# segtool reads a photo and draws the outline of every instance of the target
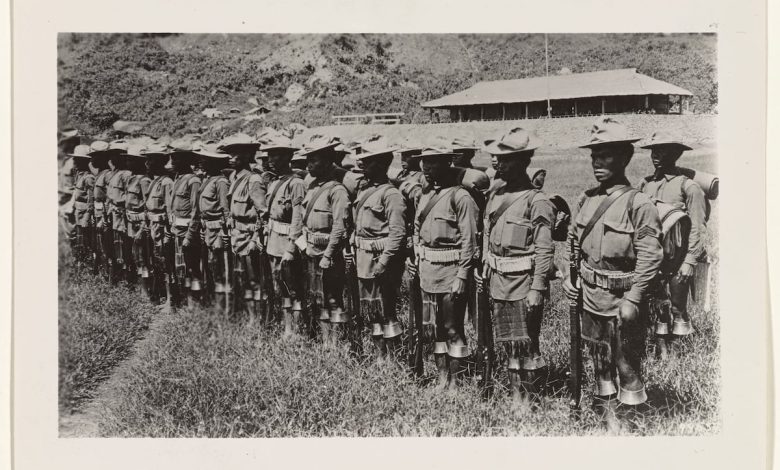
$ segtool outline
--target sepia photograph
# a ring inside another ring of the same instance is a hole
[[[58,437],[244,438],[257,437],[716,436],[722,431],[719,281],[718,35],[714,33],[314,34],[58,33],[57,37]]]

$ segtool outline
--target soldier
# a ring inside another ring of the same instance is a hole
[[[702,187],[681,173],[676,164],[683,152],[692,148],[664,133],[658,132],[653,134],[648,145],[641,147],[651,150],[651,160],[656,171],[642,180],[640,189],[652,198],[672,205],[685,211],[690,218],[691,226],[688,236],[688,250],[682,264],[677,272],[661,272],[658,289],[662,300],[670,300],[672,318],[659,318],[654,326],[661,356],[666,356],[667,340],[689,335],[693,332],[687,308],[688,293],[696,264],[705,256],[704,239],[707,208],[707,202]],[[671,325],[671,338],[668,334]]]
[[[483,244],[484,262],[482,279],[493,301],[493,318],[495,341],[504,345],[508,362],[507,367],[513,400],[525,405],[539,393],[538,381],[542,377],[538,372],[547,365],[540,351],[540,338],[544,300],[548,295],[548,274],[553,262],[554,249],[551,228],[554,221],[554,207],[548,196],[535,188],[526,172],[535,150],[542,144],[533,133],[521,128],[514,128],[486,147],[486,151],[497,158],[496,175],[500,184],[491,191],[485,211]]]
[[[484,172],[488,169],[485,167],[474,167],[471,160],[476,156],[476,152],[479,148],[473,140],[462,138],[455,138],[452,142],[450,146],[453,152],[457,154],[453,161],[452,165],[459,168],[476,169]]]
[[[73,252],[77,262],[77,267],[91,261],[94,232],[94,189],[95,177],[89,168],[90,158],[90,147],[86,145],[77,145],[69,155],[73,160],[76,176],[72,198],[72,208],[75,224],[74,228],[75,236],[75,243],[73,247]]]
[[[264,222],[268,211],[267,206],[266,183],[261,175],[251,170],[250,164],[254,161],[259,144],[246,135],[238,134],[222,140],[218,149],[230,155],[230,162],[234,170],[228,195],[230,202],[231,245],[235,258],[235,270],[243,292],[243,304],[245,312],[249,317],[250,324],[254,324],[257,319],[258,311],[264,312],[268,294],[263,287],[266,281],[266,274],[261,270],[260,255],[266,250],[263,244]]]
[[[308,165],[306,157],[298,150],[293,156],[290,162],[290,165],[293,171],[296,172],[301,179],[305,179],[308,173],[307,170],[307,165]]]
[[[93,200],[94,206],[95,230],[95,251],[96,255],[95,270],[101,269],[106,277],[109,277],[113,267],[113,245],[110,213],[108,209],[107,195],[108,191],[108,183],[114,171],[109,168],[109,143],[102,141],[94,141],[90,146],[91,165],[98,171],[95,179]]]
[[[298,243],[299,250],[305,250],[309,299],[309,312],[318,318],[323,343],[336,343],[341,335],[343,327],[349,320],[349,316],[344,312],[343,301],[345,264],[342,251],[346,243],[349,214],[349,196],[345,187],[336,178],[344,178],[343,169],[336,168],[334,161],[343,157],[343,153],[336,148],[342,144],[338,141],[330,141],[326,139],[319,139],[311,142],[309,147],[304,153],[308,161],[308,172],[313,179],[304,200],[303,234]]]
[[[462,360],[469,355],[464,328],[464,318],[467,301],[467,285],[470,280],[474,257],[477,250],[477,220],[480,211],[468,191],[456,184],[457,175],[450,170],[455,153],[426,149],[421,155],[423,172],[431,188],[421,196],[415,217],[414,239],[416,263],[421,285],[423,310],[423,324],[434,327],[435,346],[433,350],[438,371],[437,389],[455,388]]]
[[[306,192],[306,183],[290,168],[290,161],[296,149],[288,138],[280,135],[262,137],[260,150],[266,153],[270,165],[274,170],[276,176],[268,188],[268,226],[267,253],[269,257],[273,290],[280,295],[284,327],[283,338],[287,339],[298,335],[302,305],[303,284],[302,279],[303,272],[301,256],[294,242],[302,235],[303,203]]]
[[[647,398],[640,371],[647,314],[646,293],[660,266],[663,254],[660,242],[661,228],[657,210],[648,196],[632,188],[625,175],[625,170],[634,152],[633,142],[639,140],[629,138],[625,127],[608,116],[597,121],[592,128],[590,141],[581,147],[590,149],[594,176],[600,185],[587,191],[579,198],[577,216],[569,231],[570,243],[577,248],[568,255],[579,259],[583,309],[581,316],[581,336],[589,345],[596,375],[595,407],[610,431],[616,431],[621,427],[616,415],[617,401],[630,407],[644,403]],[[578,298],[578,290],[567,276],[563,286],[568,297],[573,301]]]
[[[145,152],[146,148],[138,145],[131,145],[125,153],[129,169],[132,173],[127,182],[125,207],[127,223],[127,235],[131,248],[128,254],[128,261],[129,273],[139,276],[141,283],[141,289],[147,297],[151,298],[151,282],[148,259],[150,255],[149,250],[149,236],[146,212],[146,203],[151,183],[151,179],[147,173]]]
[[[108,210],[110,214],[113,245],[113,263],[111,277],[113,283],[126,276],[126,272],[130,246],[128,241],[125,209],[127,182],[131,174],[126,168],[127,161],[125,152],[128,147],[127,141],[121,139],[110,142],[108,149],[112,151],[109,162],[114,168],[108,183],[107,194]]]
[[[80,144],[80,138],[78,130],[71,128],[65,128],[60,133],[60,137],[58,143],[61,151],[58,155],[58,159],[61,160],[58,171],[59,177],[59,204],[63,205],[71,201],[75,183],[74,162],[71,155],[74,151],[75,147]]]
[[[200,235],[198,215],[198,196],[201,184],[200,178],[195,175],[192,167],[196,160],[194,151],[200,144],[180,139],[171,143],[173,150],[170,154],[171,161],[175,175],[170,202],[168,205],[171,236],[174,247],[174,260],[176,277],[180,293],[186,293],[188,308],[192,309],[201,298],[202,290],[202,273],[200,263]]]
[[[174,253],[169,215],[169,205],[171,201],[174,181],[170,176],[166,166],[169,160],[168,149],[159,145],[151,147],[144,152],[149,174],[154,178],[151,182],[146,200],[146,211],[148,219],[149,233],[153,247],[153,253],[151,258],[153,266],[153,288],[155,292],[161,291],[162,284],[165,290],[165,311],[169,311],[171,306],[173,285],[175,281],[173,263]]]
[[[369,146],[368,152],[356,156],[363,164],[366,183],[361,189],[354,205],[354,240],[356,264],[359,288],[361,315],[372,322],[371,338],[376,348],[377,358],[382,360],[388,351],[394,359],[398,357],[401,326],[396,317],[396,304],[403,267],[406,227],[404,198],[389,180],[387,172],[393,159],[393,149]]]
[[[227,227],[227,221],[230,208],[228,193],[230,184],[228,178],[222,174],[222,170],[229,165],[230,156],[224,153],[220,153],[205,149],[201,149],[193,151],[199,160],[199,166],[205,177],[201,186],[198,198],[198,212],[200,219],[201,239],[207,252],[203,271],[208,273],[209,285],[213,288],[214,298],[218,308],[223,308],[226,316],[230,314],[230,298],[231,294],[230,279],[229,245],[230,239]]]

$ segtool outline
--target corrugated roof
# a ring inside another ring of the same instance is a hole
[[[423,103],[423,107],[430,108],[486,104],[519,103],[542,101],[548,99],[548,85],[550,100],[608,96],[649,95],[653,94],[694,96],[690,91],[636,72],[635,68],[623,69],[551,76],[548,81],[546,77],[480,82],[465,90],[434,100]]]

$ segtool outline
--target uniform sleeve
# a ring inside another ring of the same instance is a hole
[[[290,194],[292,209],[292,215],[290,227],[289,243],[287,247],[288,252],[292,253],[296,250],[295,241],[302,235],[302,230],[304,211],[303,201],[306,194],[306,187],[303,181],[293,176],[290,186]]]
[[[192,207],[189,217],[191,220],[188,227],[186,238],[191,241],[196,240],[199,236],[199,226],[198,222],[199,212],[199,206],[198,201],[201,184],[200,180],[197,178],[192,178],[192,182],[190,188],[190,199]]]
[[[229,202],[228,198],[229,186],[227,179],[219,179],[216,184],[217,195],[219,202],[221,208],[223,212],[223,219],[227,219],[228,214],[230,209]]]
[[[168,178],[162,180],[161,185],[163,189],[163,192],[165,204],[165,209],[167,213],[169,224],[172,219],[172,210],[173,188],[174,184],[172,179],[166,179]]]
[[[468,193],[459,189],[456,193],[456,205],[458,223],[461,239],[461,249],[459,265],[457,277],[464,281],[468,279],[468,274],[471,267],[475,255],[478,251],[477,240],[477,219],[479,216],[479,211],[477,205]]]
[[[393,191],[388,191],[385,195],[385,200],[386,216],[389,228],[389,233],[385,247],[379,259],[380,263],[387,265],[392,257],[399,253],[404,244],[406,232],[406,223],[405,221],[406,207],[403,196],[399,192]]]
[[[542,197],[533,202],[531,208],[531,220],[534,227],[534,273],[531,288],[535,290],[545,291],[548,287],[548,276],[552,266],[554,253],[554,246],[552,238],[552,225],[554,218],[554,207],[551,201],[546,197]]]
[[[636,260],[634,275],[634,282],[630,290],[625,294],[624,298],[636,304],[641,304],[651,283],[658,273],[663,257],[663,251],[660,240],[661,232],[661,225],[657,210],[652,202],[644,194],[640,193],[636,197],[634,203],[633,223],[635,229],[633,241]]]
[[[691,228],[689,236],[689,247],[684,262],[692,266],[696,265],[698,260],[704,252],[705,216],[706,218],[706,202],[704,193],[700,186],[692,181],[688,180],[684,190],[686,197],[686,208],[691,221]]]
[[[94,187],[96,179],[94,175],[89,175],[85,180],[85,188],[84,188],[87,193],[87,202],[92,210],[93,208],[94,201],[95,197],[94,192]]]
[[[415,248],[415,252],[418,253],[417,248],[420,243],[420,234],[421,224],[419,215],[420,209],[420,203],[422,199],[422,195],[417,201],[415,205],[415,210],[413,218],[413,232],[412,237],[413,245]]]
[[[149,194],[149,190],[152,182],[150,178],[146,177],[142,178],[140,183],[141,189],[142,200],[145,202]]]
[[[339,248],[343,240],[346,236],[346,230],[350,201],[346,190],[343,186],[339,185],[331,190],[330,199],[333,221],[330,237],[328,245],[322,255],[327,258],[332,258],[337,248]]]

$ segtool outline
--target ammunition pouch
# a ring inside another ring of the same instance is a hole
[[[274,219],[269,219],[269,230],[280,235],[289,236],[291,230],[291,226],[289,223],[285,223]]]
[[[305,234],[307,243],[315,248],[320,250],[325,249],[328,245],[330,241],[330,233],[320,232],[314,232],[304,229]]]
[[[126,213],[126,217],[129,223],[130,222],[146,222],[147,218],[146,213],[142,212],[135,212],[127,211]]]
[[[416,252],[419,256],[420,260],[424,260],[434,264],[446,264],[458,262],[460,259],[460,248],[432,248],[420,245],[416,247]]]
[[[531,271],[534,266],[534,255],[532,254],[515,257],[507,257],[497,256],[492,253],[488,253],[485,259],[488,266],[494,271],[500,274],[510,274]]]
[[[203,220],[203,224],[205,228],[213,230],[219,230],[223,229],[224,225],[222,219],[216,219],[214,220]]]
[[[167,214],[165,213],[154,213],[150,212],[149,214],[148,212],[148,220],[152,222],[159,223],[163,223],[167,222]]]
[[[633,284],[634,272],[628,272],[604,270],[593,268],[584,262],[580,263],[580,275],[582,279],[589,284],[608,290],[629,290]]]
[[[385,246],[386,242],[386,238],[379,238],[371,239],[355,236],[355,244],[356,248],[366,252],[373,253],[380,253],[384,251]]]

